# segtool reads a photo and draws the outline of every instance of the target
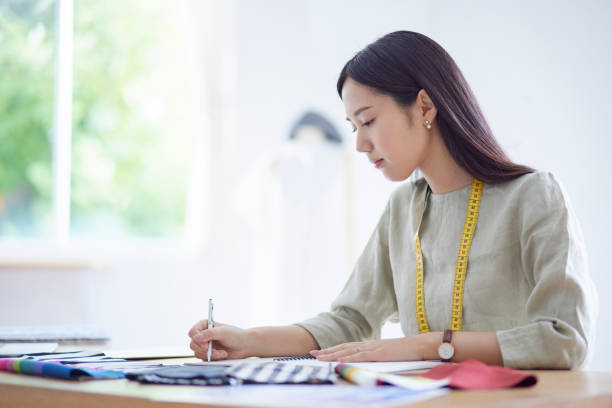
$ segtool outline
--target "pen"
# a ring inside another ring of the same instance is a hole
[[[213,328],[214,326],[213,311],[214,307],[212,298],[209,298],[208,313],[208,328]],[[207,359],[209,363],[211,360],[212,349],[212,345],[213,341],[211,339],[208,344]]]

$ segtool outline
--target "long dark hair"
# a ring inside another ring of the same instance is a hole
[[[436,120],[446,147],[456,163],[478,180],[488,183],[498,183],[511,180],[527,173],[534,172],[532,168],[512,162],[496,140],[467,82],[453,59],[441,46],[431,39],[419,33],[407,31],[397,31],[386,35],[363,49],[347,62],[341,71],[337,84],[337,92],[342,98],[342,89],[346,80],[350,78],[381,93],[391,95],[400,106],[411,106],[415,101],[418,93],[421,89],[425,90],[437,109]]]

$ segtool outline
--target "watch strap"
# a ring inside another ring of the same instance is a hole
[[[446,362],[450,362],[455,353],[454,346],[451,344],[453,331],[450,329],[446,329],[443,333],[443,338],[439,350],[441,361]]]

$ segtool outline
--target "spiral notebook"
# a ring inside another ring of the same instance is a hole
[[[211,365],[232,366],[246,362],[256,362],[260,363],[273,362],[289,362],[306,366],[325,367],[329,367],[330,362],[320,361],[309,355],[303,356],[265,358],[251,357],[246,359],[230,360],[222,360],[207,362],[203,361],[191,363],[185,363],[185,365]],[[427,360],[425,361],[411,361],[389,362],[369,362],[351,363],[351,365],[357,367],[379,372],[386,373],[399,372],[429,369],[445,363],[435,360]],[[332,370],[340,363],[336,362],[331,362]]]

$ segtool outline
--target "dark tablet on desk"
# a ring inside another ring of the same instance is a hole
[[[156,384],[185,385],[226,385],[231,384],[235,381],[226,375],[227,367],[210,365],[205,366],[173,366],[156,369],[150,371],[142,372],[126,373],[127,378],[141,383]]]

